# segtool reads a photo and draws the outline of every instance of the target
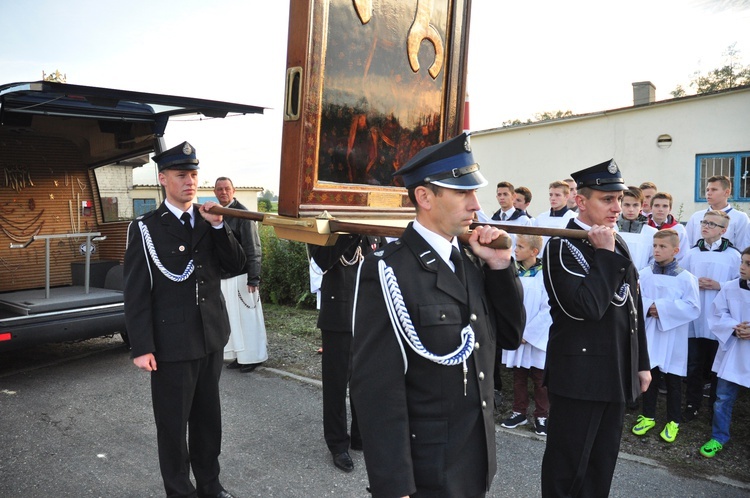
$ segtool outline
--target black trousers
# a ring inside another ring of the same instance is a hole
[[[352,440],[361,443],[361,438],[358,427],[354,406],[350,403],[352,421],[351,426],[351,439],[347,429],[347,413],[346,408],[347,388],[351,373],[351,353],[352,334],[348,332],[338,332],[322,330],[322,344],[323,348],[322,361],[323,412],[324,437],[328,447],[332,454],[348,451]]]
[[[690,405],[696,410],[700,408],[703,398],[703,387],[707,378],[711,383],[710,396],[708,405],[710,410],[716,398],[716,389],[717,381],[716,374],[711,369],[718,347],[718,340],[702,338],[688,338],[688,359],[686,395],[686,405]]]
[[[151,373],[152,400],[157,431],[159,462],[167,497],[196,497],[196,489],[190,481],[191,466],[196,482],[198,495],[216,495],[223,489],[219,481],[219,464],[218,459],[221,449],[221,411],[219,393],[219,380],[223,364],[223,350],[196,360],[173,362],[158,361],[156,370]]]
[[[677,423],[681,423],[682,414],[681,401],[682,377],[674,374],[665,373],[667,389],[667,416],[665,422],[673,421]],[[659,386],[658,380],[661,372],[659,368],[651,369],[652,381],[648,389],[643,395],[643,415],[649,418],[656,418],[656,410]]]
[[[619,450],[624,416],[625,403],[618,403],[578,400],[549,393],[550,409],[546,449],[543,457],[541,479],[543,498],[599,498],[608,496]]]

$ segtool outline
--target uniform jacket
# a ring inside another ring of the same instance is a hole
[[[467,289],[453,271],[410,225],[401,238],[366,258],[360,271],[355,314],[351,394],[357,412],[371,491],[374,497],[410,495],[419,489],[420,496],[474,496],[487,490],[496,470],[493,407],[493,370],[497,345],[511,350],[519,346],[525,322],[522,287],[513,267],[498,271],[482,270],[464,255]],[[395,334],[385,303],[378,273],[378,263],[381,259],[393,268],[414,327],[426,349],[437,355],[452,353],[461,344],[460,331],[470,322],[476,335],[475,349],[466,362],[468,369],[465,396],[462,365],[444,366],[419,356]],[[408,367],[405,372],[404,354]]]
[[[229,278],[243,273],[247,274],[247,285],[252,286],[258,286],[260,282],[262,250],[256,222],[251,220],[229,216],[225,216],[224,221],[230,228],[235,237],[241,245],[246,256],[247,261],[243,270],[237,273],[222,272],[222,278]],[[238,209],[247,211],[248,209],[235,199],[226,208]]]
[[[152,352],[158,361],[182,361],[200,358],[209,353],[223,350],[230,332],[225,303],[220,287],[220,271],[240,272],[246,263],[242,249],[225,222],[223,229],[214,229],[194,207],[195,223],[191,237],[181,222],[163,203],[158,209],[138,218],[128,228],[128,242],[124,263],[124,306],[126,322],[133,358]],[[195,268],[190,277],[178,283],[167,278],[148,255],[138,224],[140,220],[148,229],[158,257],[165,268],[175,274],[181,275],[192,258]]]
[[[381,245],[381,238],[352,234],[340,235],[333,246],[325,246],[309,245],[309,250],[312,258],[324,273],[321,286],[321,300],[320,311],[317,323],[319,329],[328,331],[352,333],[352,317],[356,279],[359,262],[354,260],[350,265],[343,264],[341,260],[352,261],[358,246],[363,256],[368,254]]]
[[[532,225],[530,218],[523,210],[512,208],[514,209],[510,217],[502,222],[507,223],[524,226]],[[502,208],[496,211],[492,216],[491,219],[497,221],[501,221],[502,212]]]
[[[641,390],[637,372],[650,370],[641,300],[638,284],[638,271],[631,262],[626,245],[618,234],[615,247],[619,253],[606,250],[595,250],[587,240],[551,238],[545,250],[544,261],[545,287],[549,296],[553,323],[550,330],[544,381],[549,392],[570,398],[606,402],[623,402],[637,397]],[[623,301],[619,301],[613,296],[626,282],[629,286],[629,296]],[[567,229],[582,229],[574,220],[570,220]],[[585,262],[579,261],[567,243],[577,250]]]

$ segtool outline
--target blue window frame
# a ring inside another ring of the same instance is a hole
[[[696,173],[695,202],[705,202],[705,191],[708,178],[719,175],[724,175],[728,177],[732,185],[731,201],[750,202],[750,152],[737,152],[733,153],[700,154],[696,156]]]
[[[152,198],[148,198],[144,199],[133,199],[133,206],[134,218],[156,209],[156,200]]]

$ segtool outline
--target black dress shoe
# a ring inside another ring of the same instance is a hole
[[[242,373],[249,373],[253,371],[259,366],[263,363],[257,363],[255,364],[246,364],[240,365],[239,370]]]
[[[353,471],[354,467],[353,462],[348,452],[344,450],[344,452],[337,454],[333,455],[333,461],[335,466],[345,472],[349,472]]]
[[[241,366],[236,359],[225,367],[228,369],[237,369],[241,367]]]
[[[236,497],[229,492],[225,490],[223,490],[218,493],[214,495],[202,494],[198,494],[199,498],[234,498]]]

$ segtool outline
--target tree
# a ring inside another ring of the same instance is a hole
[[[262,197],[257,200],[257,204],[259,212],[271,212],[273,208],[271,200],[267,198],[263,197]]]
[[[270,201],[274,200],[274,196],[275,196],[274,192],[266,189],[260,197],[263,199],[266,199]]]
[[[525,124],[563,118],[573,116],[573,112],[569,110],[564,111],[559,110],[555,111],[546,111],[534,114],[533,119],[528,119],[524,122],[518,119],[504,121],[501,126],[504,127],[508,127],[517,126]]]
[[[724,66],[709,71],[706,75],[701,75],[699,71],[694,73],[689,86],[695,88],[696,94],[703,94],[733,88],[750,84],[750,65],[744,66],[739,63],[739,57],[740,51],[735,48],[736,42],[728,47],[726,51],[722,54],[725,58],[725,62]],[[671,93],[674,98],[686,96],[688,92],[680,84]]]

